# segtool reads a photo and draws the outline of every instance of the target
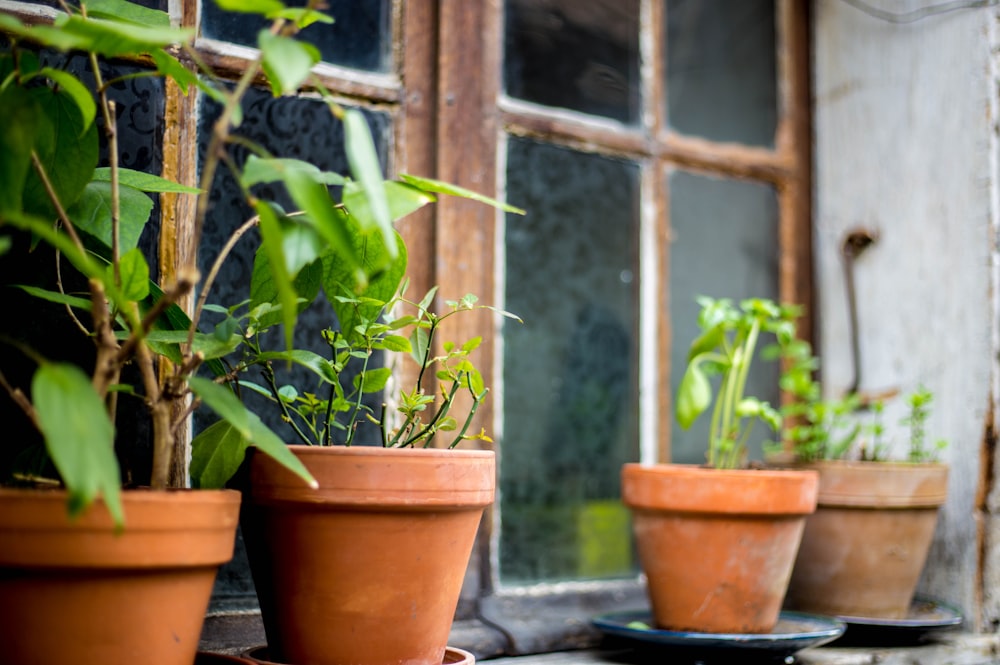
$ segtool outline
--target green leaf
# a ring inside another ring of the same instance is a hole
[[[409,353],[412,349],[411,345],[408,339],[399,335],[387,335],[382,338],[381,343],[383,349],[393,352]]]
[[[275,35],[265,29],[258,33],[258,45],[262,54],[262,66],[275,96],[294,93],[309,76],[313,66],[321,60],[321,55],[318,49],[313,45],[280,35]]]
[[[354,377],[354,383],[355,387],[359,387],[362,393],[373,393],[378,392],[384,389],[392,373],[390,368],[378,368],[366,371]]]
[[[390,216],[393,221],[398,220],[421,208],[426,204],[434,202],[435,198],[431,195],[413,187],[393,181],[385,181],[384,186],[387,201],[389,205]],[[372,213],[367,196],[362,187],[356,182],[351,181],[345,185],[342,201],[352,216],[358,219],[361,229],[369,229],[376,228],[376,222]]]
[[[97,181],[87,184],[77,203],[67,212],[77,229],[97,240],[109,250],[112,246],[112,216],[111,212],[112,194],[110,183]],[[153,201],[149,196],[138,190],[122,184],[119,188],[120,219],[119,224],[119,250],[123,253],[137,247],[140,236],[150,216],[153,206]]]
[[[196,333],[192,343],[192,350],[203,354],[206,360],[211,359],[221,358],[233,352],[241,342],[240,334],[235,334],[223,339],[214,334]],[[173,360],[176,356],[179,362],[180,357],[178,353],[173,350],[187,341],[188,335],[187,330],[155,330],[148,333],[146,339],[157,352]],[[218,374],[223,372],[213,369],[213,373]]]
[[[198,453],[210,457],[202,469],[201,478],[230,478],[239,465],[231,466],[234,460],[242,461],[242,453],[247,445],[253,445],[300,477],[311,487],[319,486],[302,463],[274,433],[262,423],[257,415],[249,411],[229,389],[199,377],[191,377],[190,388],[206,405],[227,422],[235,433],[221,437],[221,443],[226,444],[227,448],[213,453]],[[242,445],[238,455],[233,452]]]
[[[293,345],[294,329],[297,318],[297,296],[284,256],[282,229],[278,214],[271,204],[265,201],[258,200],[254,206],[260,218],[260,229],[262,241],[262,247],[266,253],[270,265],[278,302],[281,306],[281,313],[286,349],[291,349]]]
[[[255,255],[251,280],[250,297],[250,308],[252,312],[258,312],[262,306],[278,302],[278,290],[265,247],[259,247]],[[313,302],[320,292],[324,267],[319,260],[303,267],[298,273],[293,281],[293,288],[298,297],[296,310],[299,314]],[[260,314],[256,324],[261,331],[281,322],[281,306],[268,308],[265,313]]]
[[[167,46],[188,42],[194,35],[194,30],[189,28],[147,27],[130,23],[63,15],[55,20],[55,27],[74,38],[73,48],[88,51],[107,57],[130,56],[147,53]]]
[[[424,191],[449,195],[473,200],[490,205],[506,212],[524,215],[525,211],[521,209],[467,189],[441,181],[405,174],[399,176],[405,182]]]
[[[45,86],[39,86],[30,90],[38,106],[40,115],[44,120],[34,144],[34,150],[62,207],[66,209],[74,205],[91,179],[99,158],[98,135],[96,124],[85,126],[77,103],[70,94],[63,90],[54,90]],[[42,181],[35,171],[30,169],[25,185],[23,205],[26,213],[49,219],[55,218],[56,210]],[[71,141],[61,137],[75,137]]]
[[[417,327],[412,332],[410,337],[411,349],[411,356],[418,365],[422,365],[428,352],[429,342],[429,336],[427,330],[421,327]]]
[[[343,185],[346,181],[342,175],[332,172],[322,171],[313,164],[302,160],[287,158],[261,158],[255,155],[249,155],[240,178],[241,183],[248,188],[261,183],[284,182],[288,173],[299,173],[319,183],[327,185]]]
[[[114,427],[109,418],[102,399],[94,389],[88,376],[76,366],[63,363],[42,363],[32,379],[32,399],[48,452],[70,494],[70,514],[77,514],[98,496],[102,497],[116,524],[121,526],[125,520],[121,503],[119,467],[114,453]]]
[[[119,168],[119,184],[127,186],[143,192],[152,193],[177,193],[198,194],[202,191],[196,187],[186,186],[161,177],[156,175],[124,168]],[[101,167],[94,170],[92,181],[111,182],[111,169],[107,167]]]
[[[307,8],[288,8],[270,15],[271,18],[283,18],[295,24],[301,30],[317,22],[329,25],[334,24],[334,19],[326,14]]]
[[[33,97],[20,87],[9,86],[0,92],[0,115],[4,120],[0,125],[0,218],[5,212],[20,210],[23,204],[23,193],[31,167],[31,151],[36,139],[37,132],[41,130],[44,121]]]
[[[191,85],[195,85],[217,100],[218,91],[203,81],[193,72],[184,67],[174,56],[161,49],[155,49],[150,54],[158,72],[163,76],[173,79],[186,96]]]
[[[149,267],[141,251],[137,248],[133,248],[122,255],[119,262],[121,282],[120,288],[125,298],[132,301],[139,301],[145,299],[149,294]],[[113,281],[113,269],[110,265],[108,269],[112,272],[111,278]]]
[[[66,51],[78,48],[83,48],[86,41],[76,35],[48,25],[27,26],[13,16],[0,12],[0,31],[19,37],[38,44],[62,51]]]
[[[371,214],[371,221],[383,236],[384,243],[391,256],[395,258],[396,246],[394,241],[391,214],[385,191],[381,168],[369,127],[362,113],[354,108],[344,112],[343,118],[345,137],[345,149],[352,173],[361,186],[367,198]],[[366,233],[371,229],[363,226],[362,231]]]
[[[89,89],[73,75],[67,71],[50,68],[43,68],[37,73],[53,81],[72,99],[79,109],[83,126],[81,133],[90,127],[95,120],[97,108],[93,95]]]
[[[711,385],[699,365],[699,360],[696,358],[689,363],[677,390],[675,411],[677,419],[682,428],[688,429],[702,412],[706,410],[711,402]]]
[[[365,287],[360,290],[356,288],[355,275],[349,264],[340,260],[340,256],[332,253],[324,257],[323,289],[336,314],[341,330],[350,341],[359,339],[355,330],[362,321],[374,319],[395,296],[406,270],[407,252],[401,236],[394,232],[396,251],[394,260],[390,260],[381,242],[381,238],[371,240],[359,234],[354,224],[350,229],[356,254],[360,259],[363,270],[372,276]],[[370,300],[362,304],[346,303],[337,297],[345,293],[352,293]]]
[[[278,0],[214,0],[216,5],[223,10],[234,12],[259,14],[266,17],[271,17],[274,13],[284,11],[285,5]]]
[[[87,15],[94,18],[102,18],[125,21],[141,26],[169,28],[170,24],[169,13],[153,9],[125,0],[86,0]]]
[[[192,454],[189,470],[193,487],[201,489],[223,488],[242,463],[250,440],[242,435],[235,427],[225,420],[220,420],[200,432],[192,441]]]
[[[318,354],[311,351],[300,349],[294,349],[289,351],[264,352],[257,357],[262,361],[280,360],[297,364],[313,372],[323,380],[329,383],[338,382],[338,376],[331,362]]]

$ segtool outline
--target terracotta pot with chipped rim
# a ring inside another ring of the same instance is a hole
[[[250,496],[244,505],[243,532],[260,603],[271,658],[291,665],[442,665],[449,634],[477,531],[485,508],[493,502],[495,487],[495,457],[492,451],[333,446],[329,447],[289,446],[319,482],[319,489],[309,489],[296,477],[264,456],[253,455],[250,467]]]
[[[653,618],[658,627],[668,630],[709,633],[758,634],[770,632],[776,624],[807,515],[815,511],[817,492],[816,471],[755,470],[722,470],[682,464],[625,464],[622,473],[624,503],[631,509],[641,566],[646,575]]]
[[[817,512],[808,518],[785,604],[791,609],[837,616],[889,619],[906,619],[932,541],[940,508],[947,498],[948,467],[943,464],[928,464],[845,461],[821,461],[807,466],[818,471],[820,487]]]
[[[97,501],[72,521],[67,515],[67,496],[64,491],[0,488],[0,606],[3,610],[0,633],[4,662],[23,664],[73,663],[77,665],[191,665],[195,660],[204,619],[218,567],[232,557],[241,495],[232,490],[123,491],[125,529],[117,531],[103,502]]]

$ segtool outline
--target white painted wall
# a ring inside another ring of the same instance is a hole
[[[922,382],[934,391],[935,401],[929,433],[950,440],[945,459],[952,465],[951,486],[921,588],[923,592],[951,602],[965,610],[968,628],[993,630],[1000,615],[1000,529],[989,516],[1000,503],[1000,491],[993,490],[983,513],[977,507],[983,442],[996,408],[993,390],[997,375],[997,310],[994,277],[997,213],[997,86],[998,8],[960,10],[907,24],[894,24],[871,17],[840,0],[814,0],[815,189],[814,208],[819,331],[824,387],[828,394],[842,393],[852,379],[847,310],[840,245],[847,230],[863,227],[879,233],[879,240],[860,257],[856,266],[863,390],[898,389],[906,393]],[[935,4],[935,0],[868,0],[874,6],[899,13]],[[900,398],[887,407],[887,425],[903,416]]]

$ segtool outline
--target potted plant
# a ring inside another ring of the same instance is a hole
[[[677,390],[675,409],[680,424],[687,429],[712,403],[711,376],[719,375],[705,465],[627,464],[623,470],[623,500],[633,513],[633,524],[642,567],[647,577],[653,618],[658,627],[672,630],[717,633],[768,633],[777,621],[806,516],[815,509],[817,480],[815,471],[751,469],[745,447],[752,428],[759,420],[775,429],[780,426],[780,413],[767,403],[745,394],[747,378],[762,335],[773,335],[779,346],[794,340],[794,321],[799,309],[761,299],[744,300],[737,308],[730,300],[702,297],[698,324],[703,332],[691,343],[686,371]]]
[[[39,433],[52,468],[48,479],[33,472],[18,478],[25,487],[0,488],[0,604],[10,609],[0,627],[5,657],[15,662],[188,665],[193,661],[217,566],[231,558],[240,502],[239,492],[223,489],[229,464],[251,447],[290,472],[298,488],[316,487],[316,480],[278,437],[225,386],[226,372],[221,359],[240,346],[241,336],[225,325],[205,334],[199,329],[206,298],[231,247],[247,228],[260,227],[262,264],[274,294],[267,307],[282,325],[288,346],[302,303],[315,295],[304,283],[296,253],[306,243],[315,255],[344,268],[357,287],[389,269],[400,253],[392,220],[434,200],[433,191],[467,194],[431,180],[384,182],[366,123],[359,112],[342,108],[313,80],[332,113],[343,122],[352,177],[327,173],[304,161],[270,156],[259,149],[241,164],[230,151],[244,93],[261,76],[277,95],[297,92],[320,57],[314,48],[293,38],[298,28],[326,17],[312,8],[286,8],[280,3],[219,2],[226,9],[261,12],[274,19],[273,29],[259,34],[260,55],[230,90],[202,62],[177,59],[192,30],[171,28],[168,15],[120,0],[95,0],[55,13],[54,23],[27,24],[1,13],[0,96],[0,228],[5,267],[23,265],[38,247],[51,247],[55,268],[47,285],[20,284],[21,291],[60,308],[91,350],[81,361],[51,360],[31,348],[30,340],[3,339],[8,347],[37,364],[24,382],[4,371],[0,385]],[[196,89],[222,106],[196,188],[119,165],[115,107],[100,62],[113,58],[145,63],[140,75],[165,77],[189,94]],[[154,283],[137,241],[159,194],[164,205],[194,196],[197,211],[187,256],[163,285]],[[201,242],[201,230],[211,217],[208,192],[221,163],[234,171],[255,214],[219,251],[214,268],[201,279],[196,266],[197,252],[216,251]],[[139,409],[149,414],[153,462],[138,477],[145,488],[125,487],[115,451],[116,435]],[[212,455],[196,452],[200,491],[186,491],[188,450],[182,424],[202,405],[224,422],[229,435],[212,441]],[[89,79],[46,59],[44,53],[81,52],[90,66]],[[258,194],[259,183],[283,184],[298,211],[289,213]],[[349,234],[381,252],[359,254]],[[197,288],[200,298],[192,311],[180,307]],[[330,185],[341,186],[339,199],[331,198]],[[54,624],[67,639],[52,639]],[[87,603],[104,600],[107,605],[97,609]],[[98,166],[102,148],[108,166]]]
[[[785,602],[789,608],[837,616],[895,620],[907,618],[933,537],[939,510],[947,498],[948,467],[938,460],[944,441],[928,445],[925,431],[933,394],[922,385],[906,396],[907,415],[899,423],[909,430],[907,455],[905,461],[889,461],[881,400],[870,404],[871,423],[865,427],[857,417],[863,401],[855,394],[837,399],[823,399],[813,373],[817,365],[809,346],[803,342],[790,351],[782,385],[798,399],[788,405],[790,426],[784,431],[784,448],[795,455],[798,463],[819,473],[818,508],[808,519]]]

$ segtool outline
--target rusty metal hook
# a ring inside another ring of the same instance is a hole
[[[848,390],[848,394],[858,394],[861,382],[861,367],[856,292],[854,274],[854,265],[857,258],[868,248],[878,240],[878,232],[861,228],[848,231],[841,245],[841,252],[844,263],[845,280],[847,295],[853,374],[853,378]]]

